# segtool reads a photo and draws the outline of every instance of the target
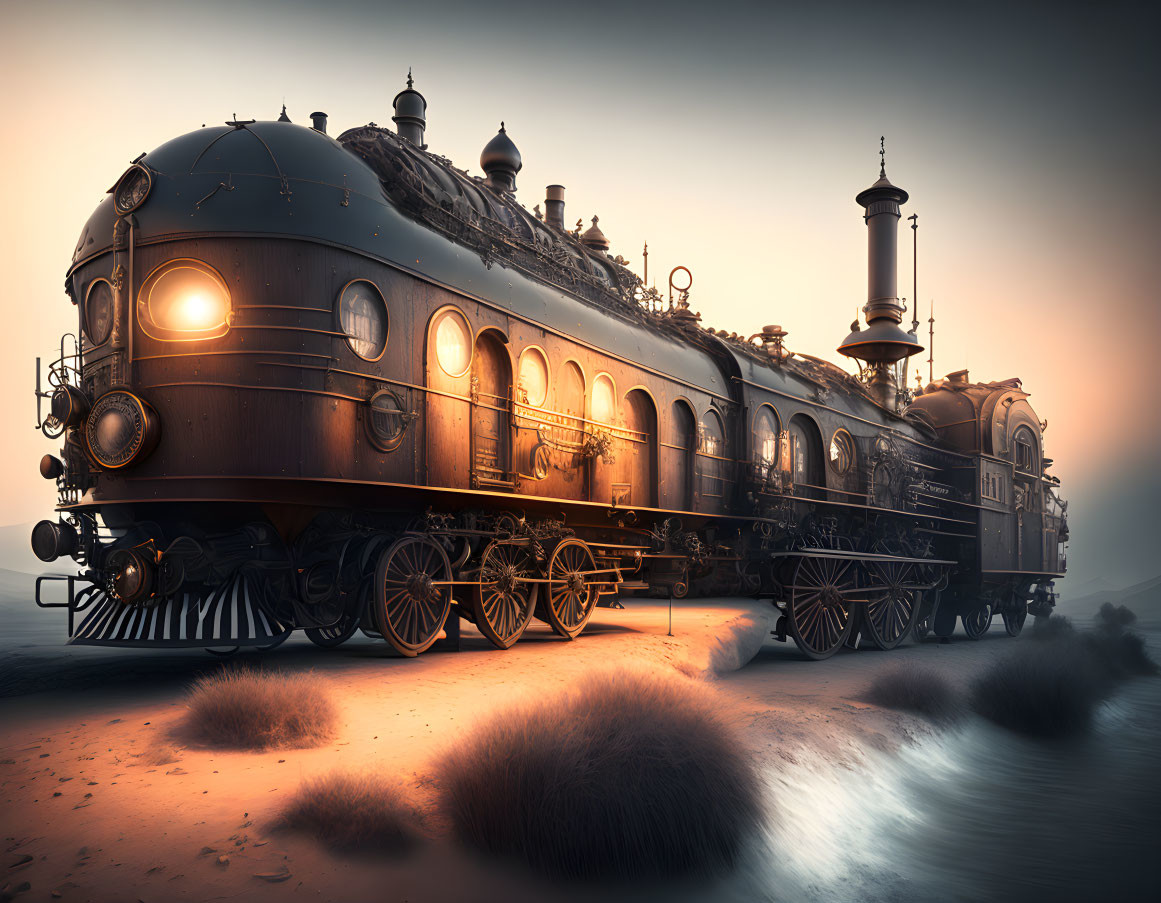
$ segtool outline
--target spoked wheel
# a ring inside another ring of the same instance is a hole
[[[522,635],[534,613],[538,594],[538,584],[525,582],[536,574],[536,561],[527,548],[516,544],[494,541],[486,548],[481,561],[479,577],[480,583],[473,594],[473,612],[475,625],[496,647],[503,649],[510,648]]]
[[[969,612],[961,615],[962,622],[966,635],[973,640],[978,640],[990,629],[992,618],[992,608],[990,604],[983,604]]]
[[[1002,612],[1002,618],[1007,634],[1011,637],[1016,637],[1021,633],[1028,614],[1028,610],[1027,603],[1022,600],[1017,600],[1017,606],[1015,610],[1006,610]]]
[[[376,566],[374,602],[371,606],[372,622],[376,630],[403,656],[414,656],[428,649],[438,638],[450,611],[451,599],[451,567],[447,555],[441,546],[424,536],[403,536],[381,554]]]
[[[811,659],[820,660],[828,658],[839,650],[849,635],[853,626],[852,603],[847,598],[856,588],[854,561],[837,559],[805,557],[799,559],[795,569],[787,610],[790,633],[799,649]]]
[[[915,565],[895,562],[871,562],[868,566],[868,577],[873,586],[869,591],[875,595],[865,605],[863,623],[867,636],[876,647],[882,650],[894,649],[906,638],[913,628],[918,614],[918,594],[916,588]]]
[[[558,635],[571,639],[579,635],[586,625],[595,607],[597,592],[594,582],[595,560],[587,544],[581,540],[570,538],[562,541],[553,552],[548,567],[547,604],[542,607],[542,617]]]

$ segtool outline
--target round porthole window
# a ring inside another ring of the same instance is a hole
[[[464,376],[470,368],[472,357],[472,341],[471,332],[463,315],[457,310],[448,308],[438,314],[431,333],[435,343],[437,362],[447,375],[456,378]]]
[[[830,443],[828,459],[831,467],[834,472],[840,475],[847,474],[853,465],[855,456],[855,449],[852,437],[846,430],[840,429],[835,432]]]
[[[340,325],[353,352],[364,360],[375,361],[382,357],[388,341],[388,315],[385,301],[378,288],[368,281],[357,280],[346,285],[340,294],[338,305]]]
[[[381,450],[390,451],[397,447],[402,440],[409,419],[402,400],[393,390],[381,390],[373,395],[368,402],[367,421],[368,434],[373,444]]]

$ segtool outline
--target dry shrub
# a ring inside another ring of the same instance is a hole
[[[1074,639],[1064,639],[1015,651],[998,659],[976,677],[971,686],[970,697],[971,707],[980,715],[1007,729],[1032,736],[1061,737],[1083,732],[1089,727],[1096,706],[1106,693],[1106,687],[1086,654],[1084,643]]]
[[[334,735],[337,723],[336,710],[322,680],[311,673],[297,674],[258,671],[250,668],[225,668],[195,680],[188,697],[183,732],[192,739],[216,747],[250,749],[314,747],[326,742]]]
[[[1097,705],[1113,693],[1116,683],[1133,677],[1158,674],[1158,665],[1150,658],[1141,635],[1123,628],[1135,620],[1135,615],[1123,606],[1116,608],[1106,602],[1097,617],[1099,629],[1088,632],[1076,631],[1068,619],[1058,616],[1038,620],[1030,635],[1036,642],[1003,657],[977,677],[971,689],[971,706],[980,714],[1009,729],[1036,736],[1063,736],[1087,730]]]
[[[305,833],[336,850],[381,854],[393,854],[407,851],[419,841],[423,814],[411,801],[400,784],[383,776],[336,772],[304,783],[280,814],[276,827]]]
[[[1096,617],[1099,626],[1113,630],[1119,630],[1136,622],[1137,616],[1132,610],[1123,605],[1115,606],[1110,602],[1105,602],[1101,606]]]
[[[751,756],[721,713],[724,703],[708,688],[679,677],[620,671],[589,676],[554,700],[496,713],[444,756],[435,769],[443,812],[461,840],[489,854],[520,860],[546,876],[569,879],[657,878],[721,872],[734,865],[763,816],[760,781]]]
[[[881,670],[872,680],[863,697],[867,701],[879,706],[916,713],[937,721],[948,721],[957,718],[962,713],[962,703],[959,691],[945,676],[935,669],[910,663],[903,663]]]

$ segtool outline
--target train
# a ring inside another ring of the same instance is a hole
[[[58,491],[57,514],[32,529],[32,549],[42,561],[72,560],[69,571],[37,579],[36,604],[67,609],[70,644],[269,649],[300,628],[317,646],[335,647],[361,631],[408,657],[424,652],[464,619],[502,650],[516,643],[534,617],[568,640],[581,634],[597,606],[618,607],[635,596],[751,595],[777,608],[775,636],[822,660],[848,645],[892,649],[910,636],[983,635],[998,614],[1010,635],[1054,606],[1054,582],[1065,574],[1066,505],[1043,448],[1044,428],[1018,378],[980,383],[961,370],[911,390],[903,377],[907,360],[923,349],[898,295],[896,265],[900,206],[909,199],[885,174],[857,196],[868,232],[868,301],[838,351],[857,363],[858,373],[793,349],[780,325],[747,336],[706,327],[690,303],[692,275],[675,267],[665,294],[629,268],[597,223],[566,226],[564,186],[552,184],[531,212],[514,198],[522,157],[503,124],[483,149],[477,176],[427,148],[427,101],[409,77],[393,103],[394,130],[371,123],[331,137],[323,112],[306,124],[238,119],[193,130],[133,160],[82,228],[64,283],[78,320],[43,375],[37,358],[37,426],[57,447],[39,466]]]

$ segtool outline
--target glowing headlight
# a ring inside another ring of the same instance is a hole
[[[143,330],[153,338],[175,341],[188,341],[220,337],[227,332],[232,321],[230,294],[226,283],[217,272],[206,264],[192,259],[176,259],[161,265],[152,272],[142,286],[138,299],[138,318]]]
[[[99,398],[92,407],[85,428],[85,435],[91,455],[98,464],[107,469],[120,468],[147,455],[155,445],[160,435],[160,428],[156,412],[146,403],[129,392],[114,389]]]

